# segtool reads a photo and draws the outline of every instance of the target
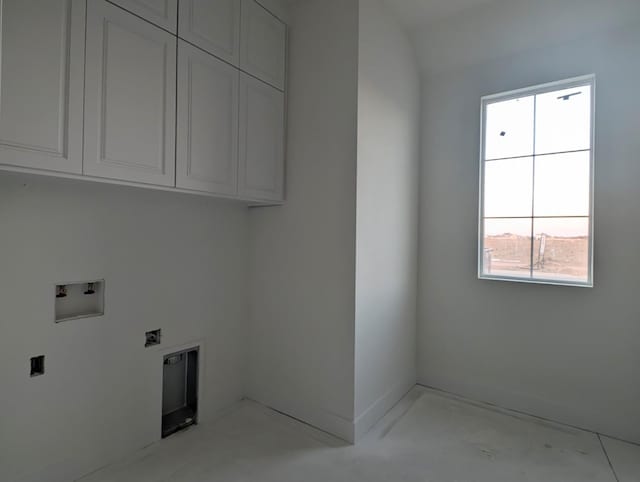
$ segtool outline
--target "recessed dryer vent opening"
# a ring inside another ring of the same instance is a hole
[[[163,362],[163,389],[162,412],[162,438],[166,437],[197,422],[198,394],[198,347],[165,356]]]

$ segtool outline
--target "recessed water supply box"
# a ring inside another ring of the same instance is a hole
[[[104,302],[105,280],[92,280],[88,281],[69,283],[63,283],[55,285],[55,323],[78,319],[101,316],[104,315]]]

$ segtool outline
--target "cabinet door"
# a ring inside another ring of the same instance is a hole
[[[85,138],[84,171],[86,175],[166,186],[173,186],[175,182],[175,130],[176,40],[171,34],[102,0],[89,0],[88,7],[87,52],[85,98]]]
[[[285,80],[286,34],[286,25],[253,0],[242,0],[241,55],[240,65],[243,70],[281,90],[284,90]]]
[[[177,29],[178,0],[108,0],[119,6],[175,34]]]
[[[189,42],[234,65],[239,66],[240,22],[240,0],[180,0],[179,36]]]
[[[239,73],[237,69],[183,41],[179,41],[178,64],[177,187],[220,194],[235,195],[237,190],[238,143],[238,105]]]
[[[3,0],[1,6],[0,148],[0,164],[80,174],[82,167],[82,150],[84,55],[85,0]]]
[[[284,197],[284,94],[268,85],[245,74],[241,74],[240,87],[239,194],[241,198],[259,200],[282,201]]]

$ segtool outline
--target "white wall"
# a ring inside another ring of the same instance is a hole
[[[359,30],[357,210],[355,382],[355,411],[356,439],[368,429],[415,384],[416,344],[416,308],[418,216],[418,190],[420,115],[420,78],[413,49],[407,35],[377,0],[361,0]]]
[[[245,207],[211,199],[129,188],[1,173],[0,178],[0,378],[2,385],[0,408],[0,481],[66,482],[160,439],[162,354],[171,347],[203,341],[203,381],[200,415],[204,423],[243,395],[246,331],[246,266],[248,215]],[[53,324],[54,286],[56,282],[106,278],[106,315],[97,318]],[[29,357],[45,354],[46,375],[29,378]],[[158,327],[164,332],[161,347],[144,349],[144,332]]]
[[[498,58],[481,49],[474,59],[461,58],[424,82],[419,347],[419,382],[640,443],[640,305],[637,300],[640,227],[640,154],[638,80],[640,76],[640,3],[626,3],[626,7],[603,15],[601,7],[614,8],[607,2],[579,2],[576,19],[588,20],[589,30],[569,39],[563,32],[552,38],[546,28],[560,10],[565,19],[569,7],[577,2],[554,2],[555,9],[547,4],[529,18],[539,21],[539,42],[520,46],[526,49]],[[597,130],[595,188],[595,288],[588,289],[480,281],[476,278],[479,128],[480,96],[589,73],[597,74]],[[521,16],[502,15],[493,22],[481,13],[475,22],[468,13],[459,20],[438,27],[441,32],[503,32],[502,42],[520,42],[517,26],[526,24]],[[453,53],[444,33],[440,37],[431,35],[428,40]],[[490,49],[494,43],[479,35],[478,42]],[[433,43],[422,54],[434,50]]]
[[[358,0],[308,0],[296,4],[291,11],[289,66],[287,172],[287,204],[278,208],[256,209],[251,212],[251,320],[248,395],[252,398],[347,439],[353,438],[354,323],[355,261],[355,191],[357,111]]]

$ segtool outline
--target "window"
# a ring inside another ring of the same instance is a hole
[[[479,278],[592,287],[593,238],[592,233],[594,108],[595,76],[589,76],[482,98],[482,139],[480,185]]]

